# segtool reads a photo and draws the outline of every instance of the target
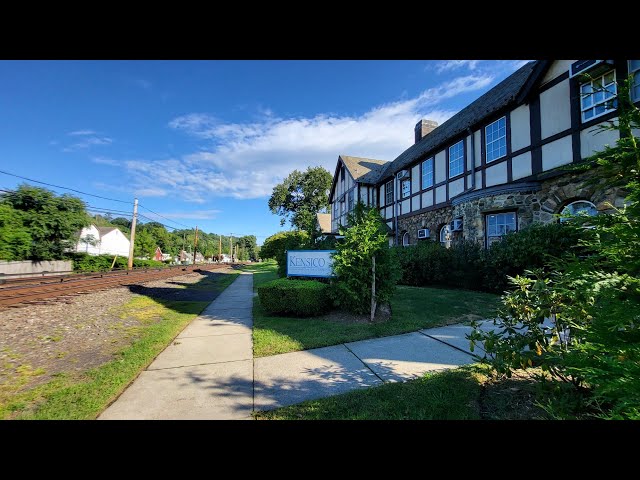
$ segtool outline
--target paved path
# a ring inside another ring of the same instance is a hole
[[[253,297],[253,282],[251,273],[242,274],[226,289],[195,319],[176,338],[111,406],[100,415],[99,419],[233,419],[250,418],[253,407],[252,301]]]
[[[252,410],[267,410],[388,382],[404,381],[431,371],[438,371],[473,362],[465,335],[471,330],[468,326],[454,325],[418,331],[406,334],[342,344],[334,346],[253,359],[251,341],[253,285],[251,274],[243,273],[190,324],[176,339],[99,418],[104,419],[250,419]],[[486,328],[492,328],[491,322],[485,322]]]

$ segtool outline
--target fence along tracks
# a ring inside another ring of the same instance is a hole
[[[126,286],[185,274],[200,270],[207,271],[226,268],[232,264],[208,264],[204,265],[197,265],[168,267],[160,269],[135,269],[131,271],[119,271],[85,274],[76,274],[7,280],[3,280],[0,284],[0,308],[26,306],[24,305],[46,303],[50,300],[63,301],[69,297],[118,286]]]

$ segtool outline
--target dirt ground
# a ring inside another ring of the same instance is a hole
[[[220,276],[233,270],[229,268],[212,272],[191,273],[171,278],[149,282],[143,285],[127,287],[118,287],[68,298],[63,301],[53,301],[49,304],[0,309],[0,394],[20,391],[48,381],[56,374],[62,372],[80,372],[102,364],[112,359],[115,352],[135,338],[132,334],[141,323],[134,318],[121,316],[122,306],[137,297],[143,296],[158,299],[185,301],[212,301],[218,293],[207,287]]]

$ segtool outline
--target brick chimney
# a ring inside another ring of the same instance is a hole
[[[423,119],[417,123],[415,127],[415,143],[417,143],[431,132],[438,126],[437,122],[430,120]]]

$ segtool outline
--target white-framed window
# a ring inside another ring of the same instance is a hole
[[[616,96],[617,90],[615,71],[613,70],[603,75],[595,78],[580,85],[581,111],[582,121],[584,122],[600,116],[614,110],[617,105],[614,97]]]
[[[492,123],[485,128],[486,164],[500,158],[506,156],[507,152],[506,131],[506,116],[505,116]]]
[[[389,180],[385,185],[385,199],[386,203],[384,204],[388,205],[393,203],[394,193],[394,180]]]
[[[485,216],[486,222],[486,228],[487,246],[489,246],[493,243],[500,240],[505,235],[510,232],[517,230],[516,216],[516,212],[505,212],[503,213],[498,213],[488,214]]]
[[[464,150],[463,139],[457,143],[449,147],[449,178],[452,178],[463,173],[464,169]]]
[[[449,248],[451,240],[451,229],[449,224],[445,224],[445,225],[441,227],[439,234],[439,240],[442,245],[448,248]]]
[[[561,212],[562,217],[559,219],[561,223],[572,219],[566,215],[577,216],[594,216],[598,214],[597,208],[592,202],[585,200],[579,200],[571,203],[564,207]]]
[[[433,186],[434,175],[433,166],[434,158],[430,158],[422,162],[422,189],[429,188]]]
[[[349,212],[353,210],[354,208],[354,189],[353,189],[348,192],[348,210]]]
[[[403,180],[401,183],[401,188],[402,198],[406,198],[410,196],[411,194],[411,181],[412,180],[408,179],[407,180]]]
[[[405,232],[402,237],[402,245],[405,247],[410,245],[410,241],[409,234],[408,232]]]
[[[640,60],[629,60],[628,64],[629,68],[629,74],[633,74],[633,81],[631,87],[631,97],[633,101],[640,101]]]

